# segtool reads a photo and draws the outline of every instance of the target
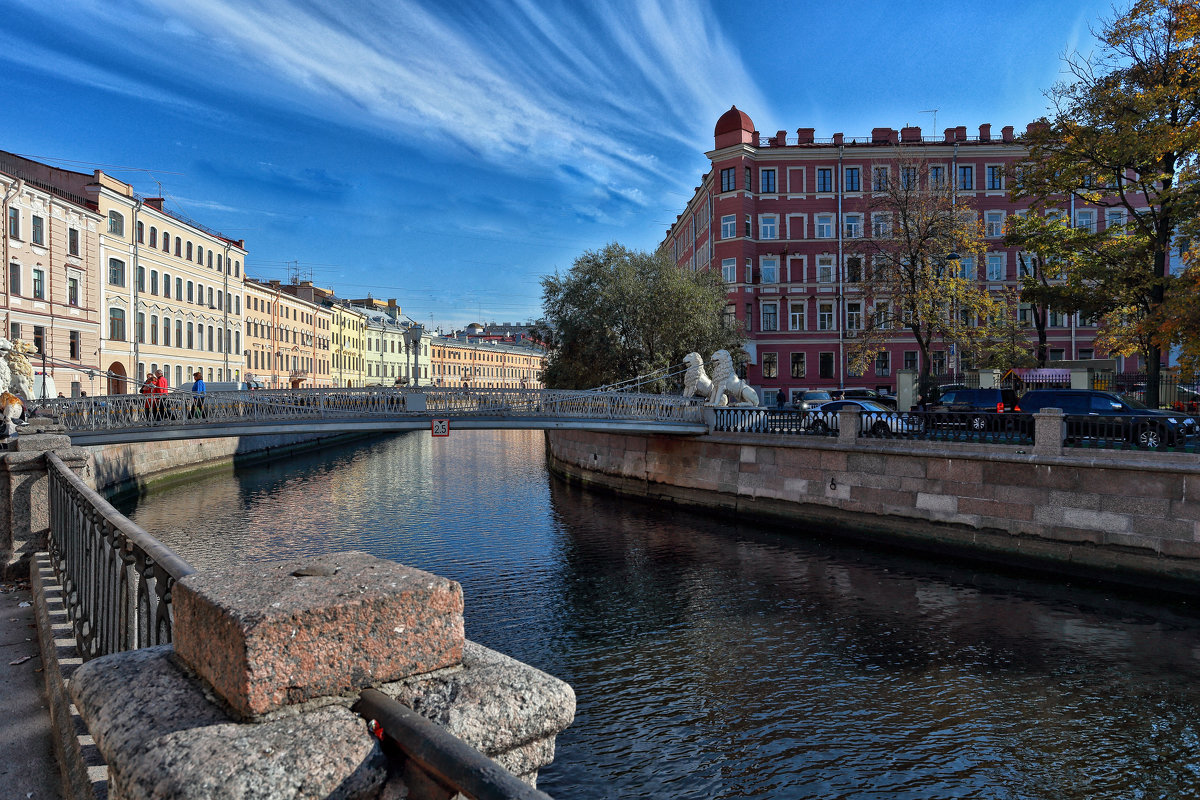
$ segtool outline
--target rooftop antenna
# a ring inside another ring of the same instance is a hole
[[[939,109],[933,109],[929,110],[923,110],[918,113],[929,113],[933,115],[932,120],[932,128],[936,135],[937,126],[936,121],[936,116]]]

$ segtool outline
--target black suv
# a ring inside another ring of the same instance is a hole
[[[1028,391],[1018,401],[1017,410],[1029,415],[1045,408],[1061,408],[1066,418],[1068,439],[1120,439],[1148,448],[1177,445],[1200,432],[1196,419],[1182,413],[1152,409],[1134,399],[1103,391],[1089,390],[1046,389]]]
[[[965,413],[961,415],[970,429],[979,432],[997,429],[1000,419],[990,415],[1014,411],[1017,404],[1016,390],[1004,388],[994,388],[976,389],[962,388],[945,391],[938,402],[930,405],[927,410],[936,412],[979,412],[969,416]]]

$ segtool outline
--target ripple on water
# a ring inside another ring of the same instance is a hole
[[[728,522],[566,487],[547,477],[540,433],[455,431],[446,441],[415,434],[314,453],[153,494],[138,501],[133,517],[199,567],[359,548],[458,580],[465,587],[467,636],[570,681],[578,694],[577,722],[559,738],[556,760],[543,774],[539,786],[559,798],[1047,798],[1192,798],[1200,796],[1198,720],[1200,625],[1181,613],[1100,595],[931,563],[830,544],[832,540]]]

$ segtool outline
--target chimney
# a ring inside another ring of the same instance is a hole
[[[979,127],[979,139],[982,141],[991,141],[991,124],[981,124]]]
[[[1012,142],[1014,139],[1014,128],[1011,124],[1002,128],[1002,140],[1005,142]]]
[[[844,142],[844,135],[841,131],[833,135],[833,144],[836,146],[842,146]]]
[[[944,143],[951,143],[955,141],[955,128],[945,128],[944,131]]]
[[[811,144],[814,142],[815,132],[815,128],[798,128],[797,131],[798,144]]]
[[[966,126],[958,126],[954,129],[957,142],[958,141],[966,141],[967,135],[966,130]]]
[[[895,130],[887,127],[878,127],[872,129],[872,143],[876,144],[887,143],[894,143]]]
[[[901,129],[900,134],[902,142],[910,143],[919,143],[921,140],[921,128],[918,126],[906,126]]]
[[[783,130],[779,130],[772,141],[772,145],[778,147],[786,146],[787,131]]]
[[[1041,121],[1032,122],[1027,125],[1026,133],[1031,134],[1037,131],[1044,131],[1049,128],[1049,124]]]
[[[160,197],[154,197],[144,199],[144,205],[159,211],[163,211],[163,206],[164,198]]]

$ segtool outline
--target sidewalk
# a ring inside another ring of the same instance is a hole
[[[50,714],[45,695],[44,679],[29,585],[27,581],[0,584],[0,795],[17,800],[59,800],[61,782],[59,768],[53,751]]]

